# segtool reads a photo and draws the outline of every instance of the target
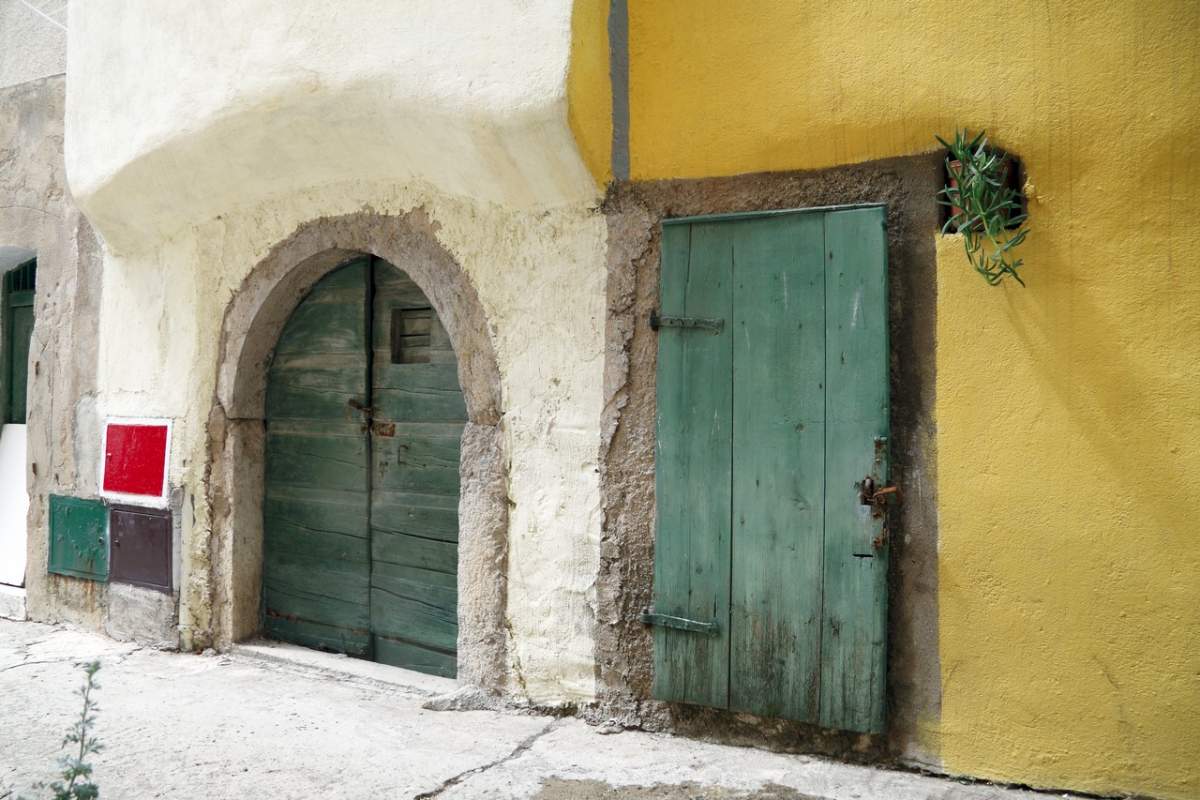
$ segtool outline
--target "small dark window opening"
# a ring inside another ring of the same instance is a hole
[[[28,364],[31,336],[34,324],[34,299],[36,284],[36,259],[32,259],[4,273],[0,294],[0,376],[0,423],[25,424],[27,413]]]
[[[393,364],[430,363],[430,354],[431,328],[433,313],[430,307],[396,308],[392,310],[391,325],[391,360]]]
[[[4,290],[6,294],[15,292],[34,291],[36,287],[36,259],[32,259],[6,273]]]

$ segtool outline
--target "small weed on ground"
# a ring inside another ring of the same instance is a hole
[[[98,706],[93,698],[93,692],[101,688],[94,678],[101,667],[99,660],[81,665],[86,675],[84,685],[75,692],[82,698],[82,708],[80,714],[63,739],[62,747],[69,752],[59,759],[60,779],[49,784],[38,784],[34,786],[39,791],[49,789],[52,800],[93,800],[99,797],[99,787],[91,780],[92,766],[86,759],[100,752],[103,746],[93,732]]]

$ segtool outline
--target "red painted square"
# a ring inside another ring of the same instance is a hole
[[[162,496],[164,488],[164,473],[167,455],[166,450],[168,431],[167,425],[132,424],[109,423],[107,430],[103,488],[106,492],[158,497]]]

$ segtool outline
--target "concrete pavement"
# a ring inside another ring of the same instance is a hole
[[[843,764],[827,760],[711,744],[667,735],[630,731],[607,735],[582,721],[509,711],[432,711],[422,705],[455,689],[454,682],[280,644],[244,646],[229,654],[200,656],[156,651],[65,628],[0,620],[0,795],[38,797],[28,787],[35,781],[52,779],[62,737],[77,712],[78,662],[100,658],[98,735],[107,749],[92,760],[103,798],[364,798],[549,798],[680,800],[687,798],[786,798],[920,800],[1046,800],[1048,795]]]

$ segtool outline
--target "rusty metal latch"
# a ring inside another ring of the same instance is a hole
[[[890,537],[888,522],[886,516],[890,499],[895,498],[898,502],[902,496],[899,486],[893,485],[877,487],[874,477],[866,476],[860,484],[860,504],[871,507],[871,517],[882,520],[880,533],[873,539],[872,544],[875,550],[880,550],[887,545]]]
[[[886,509],[889,498],[894,496],[897,501],[901,498],[900,487],[893,485],[889,485],[877,488],[874,477],[866,476],[860,484],[860,503],[865,506],[871,506],[877,511],[876,517]]]
[[[649,324],[652,330],[658,331],[661,327],[682,328],[689,328],[706,330],[715,335],[720,333],[724,326],[724,319],[672,316],[664,315],[660,316],[656,310],[652,310],[649,319]]]
[[[890,500],[900,501],[902,496],[899,486],[893,485],[878,486],[874,475],[867,475],[859,484],[859,498],[861,505],[871,507],[871,517],[881,521],[880,532],[873,540],[872,544],[875,550],[881,550],[887,545],[890,537],[889,522],[887,513]],[[886,472],[889,438],[881,436],[874,439],[874,473]]]
[[[352,397],[347,402],[347,406],[355,410],[369,415],[374,413],[375,409],[371,406],[364,405],[358,398]]]

